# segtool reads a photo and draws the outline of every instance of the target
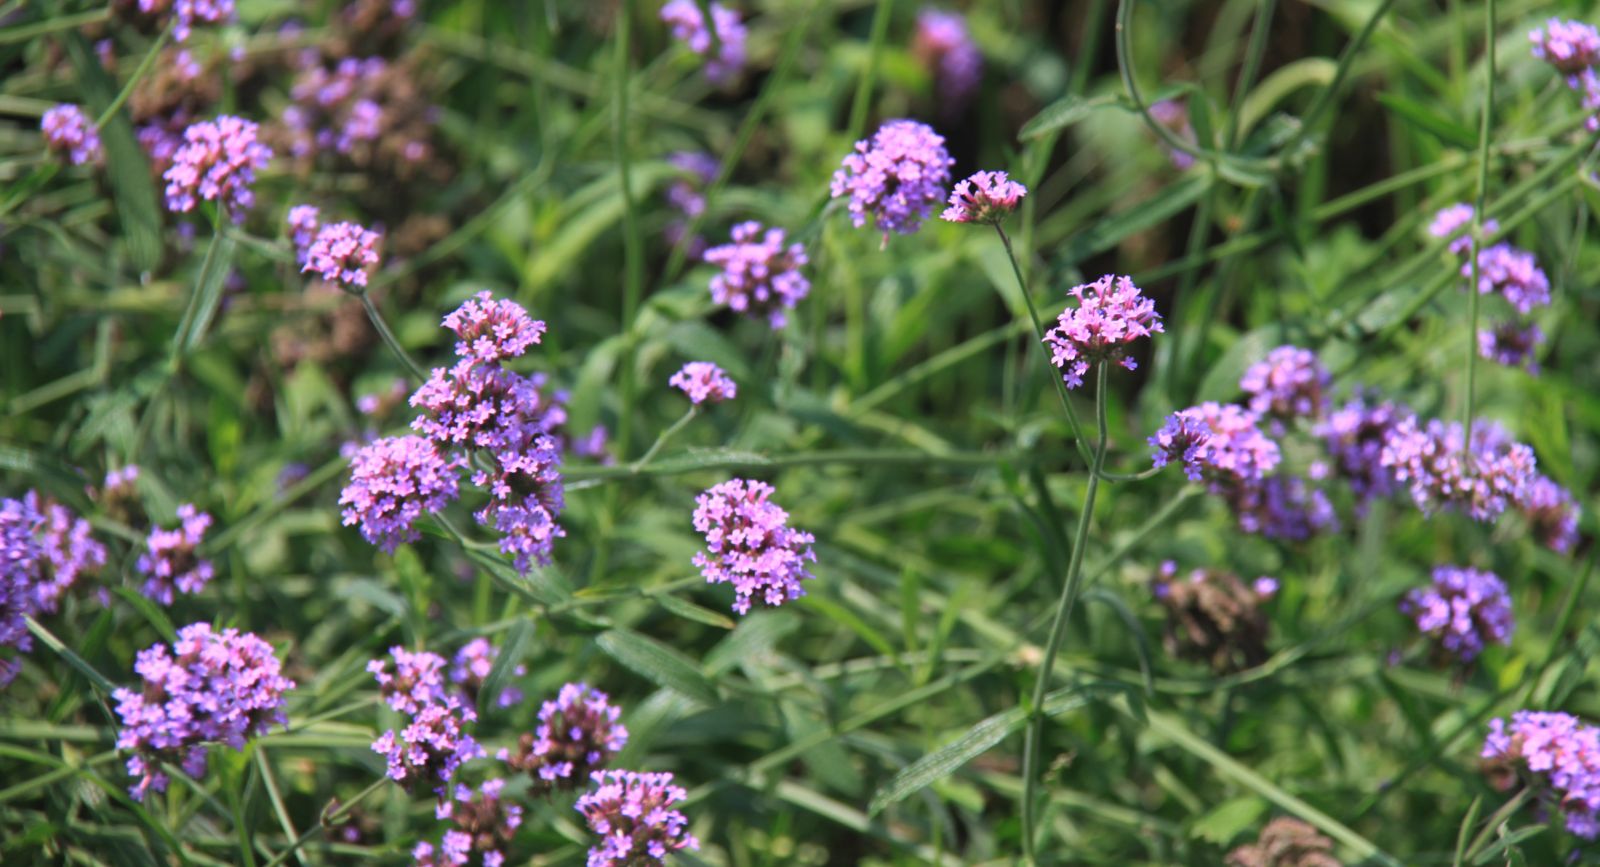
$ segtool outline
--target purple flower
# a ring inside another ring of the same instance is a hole
[[[628,731],[620,722],[621,709],[608,703],[607,695],[582,683],[568,683],[562,687],[556,699],[544,702],[539,712],[539,724],[534,732],[521,737],[517,754],[502,749],[499,757],[513,768],[528,773],[537,792],[574,789],[607,764],[627,743]]]
[[[476,721],[476,715],[454,695],[447,695],[440,701],[423,707],[414,714],[409,724],[399,732],[388,730],[372,744],[373,751],[386,756],[389,777],[410,791],[418,784],[431,785],[441,805],[450,801],[450,784],[460,766],[471,759],[483,757],[484,752],[474,739],[463,730],[464,723]]]
[[[1009,180],[1005,171],[995,172],[980,171],[957,183],[948,199],[950,206],[940,215],[943,220],[959,223],[978,223],[997,224],[1013,211],[1028,192],[1023,185]]]
[[[296,251],[297,261],[304,266],[306,264],[308,251],[317,235],[320,227],[320,212],[317,207],[310,205],[298,205],[289,210],[286,221],[291,233],[291,242]]]
[[[36,589],[45,559],[45,552],[38,536],[38,530],[44,520],[28,497],[21,500],[6,498],[0,500],[0,648],[11,648],[22,653],[32,648],[32,637],[26,626],[26,619],[37,611],[39,599]],[[0,688],[10,683],[20,668],[20,662],[0,658]]]
[[[1534,306],[1548,305],[1550,301],[1550,286],[1547,276],[1538,266],[1533,254],[1502,243],[1479,251],[1478,290],[1482,295],[1498,291],[1522,314],[1527,315]],[[1471,280],[1472,270],[1470,262],[1461,265],[1461,275]]]
[[[708,80],[717,85],[726,85],[736,78],[746,63],[746,46],[747,32],[737,13],[716,2],[709,3],[714,28],[720,46],[714,56],[712,35],[706,26],[697,0],[672,0],[661,9],[660,16],[662,21],[670,25],[673,37],[686,44],[690,50],[706,59],[705,72]]]
[[[461,687],[470,702],[476,702],[485,681],[492,669],[500,651],[486,639],[479,637],[468,642],[455,654],[450,671],[450,680]],[[503,708],[509,707],[522,701],[523,695],[519,689],[509,686],[502,689],[496,700],[497,706]],[[511,673],[519,677],[527,673],[526,665],[518,664]]]
[[[1550,18],[1544,29],[1537,29],[1529,33],[1533,56],[1543,60],[1562,73],[1570,77],[1600,63],[1600,34],[1595,27],[1576,21],[1565,21],[1555,18]]]
[[[1269,576],[1260,576],[1252,584],[1252,588],[1256,595],[1264,599],[1270,598],[1276,595],[1280,587],[1278,580]]]
[[[1368,405],[1359,398],[1330,413],[1314,429],[1315,435],[1321,438],[1333,462],[1332,473],[1348,481],[1356,500],[1357,512],[1363,515],[1372,500],[1388,496],[1400,487],[1393,474],[1380,460],[1384,446],[1397,423],[1410,413],[1390,402]]]
[[[1536,474],[1526,488],[1523,495],[1515,505],[1524,516],[1536,541],[1553,551],[1563,554],[1570,554],[1578,539],[1579,506],[1570,492],[1544,475]]]
[[[1476,212],[1474,206],[1464,203],[1460,203],[1438,210],[1428,228],[1430,236],[1441,239],[1451,239],[1448,249],[1452,254],[1465,257],[1469,254],[1472,244],[1470,233]],[[1498,230],[1498,222],[1492,219],[1488,219],[1483,222],[1482,231],[1486,234],[1492,234]]]
[[[556,414],[564,421],[565,413],[541,387],[539,377],[525,377],[495,365],[460,360],[450,368],[434,368],[428,380],[410,396],[410,405],[425,412],[412,421],[412,428],[430,439],[442,449],[457,448],[496,450],[544,432]]]
[[[1494,573],[1441,564],[1433,569],[1431,587],[1412,589],[1401,602],[1400,611],[1414,620],[1419,631],[1433,640],[1442,655],[1464,664],[1472,662],[1490,642],[1509,646],[1514,624],[1511,602],[1504,583]]]
[[[1190,481],[1200,481],[1205,467],[1206,447],[1211,438],[1211,428],[1205,417],[1198,408],[1191,408],[1170,414],[1163,425],[1148,441],[1153,450],[1153,467],[1160,469],[1174,459],[1180,461]]]
[[[672,784],[673,775],[669,773],[641,773],[630,771],[597,771],[590,775],[595,787],[578,799],[575,809],[584,815],[590,829],[601,837],[601,844],[589,849],[587,867],[640,867],[653,864],[664,864],[669,854],[683,849],[698,850],[699,844],[695,837],[687,832],[687,819],[682,813],[668,806],[687,798],[686,790]]]
[[[858,141],[831,179],[832,198],[849,197],[848,207],[853,225],[863,227],[870,213],[886,244],[889,232],[913,234],[943,198],[953,162],[944,146],[944,138],[924,124],[908,120],[893,120],[883,124],[869,140]]]
[[[143,594],[165,606],[173,604],[175,590],[190,594],[197,594],[214,578],[214,570],[210,561],[198,557],[197,550],[213,519],[208,513],[198,511],[194,505],[186,503],[178,506],[179,527],[169,530],[156,527],[151,530],[146,543],[147,550],[136,561],[136,570],[147,577],[141,590]]]
[[[665,194],[668,204],[681,215],[667,224],[663,232],[668,243],[674,245],[684,241],[689,221],[705,212],[706,204],[705,191],[714,180],[719,169],[719,162],[708,154],[697,152],[677,152],[668,156],[666,162],[679,172],[679,176],[667,186]],[[697,235],[689,239],[684,250],[691,260],[700,260],[706,248],[704,237]]]
[[[389,672],[389,659],[376,659],[369,661],[366,670],[373,675],[387,704],[396,711],[414,715],[422,709],[443,699],[446,693],[442,674],[447,662],[441,657],[428,651],[410,652],[401,646],[393,646],[389,654],[394,664],[394,672]]]
[[[718,366],[709,362],[689,362],[669,379],[669,385],[681,389],[696,406],[707,401],[717,403],[734,399],[738,393],[736,383]]]
[[[255,180],[255,170],[265,168],[272,155],[272,149],[257,141],[257,124],[224,114],[213,121],[202,121],[191,125],[184,131],[184,143],[173,156],[173,164],[165,171],[167,208],[180,214],[194,209],[198,197],[207,201],[216,201],[237,223],[255,201],[250,186]]]
[[[1600,729],[1583,724],[1570,714],[1521,710],[1513,714],[1509,727],[1502,719],[1492,720],[1481,757],[1519,772],[1519,776],[1531,777],[1543,802],[1556,808],[1563,814],[1568,831],[1585,839],[1593,840],[1600,835]]]
[[[104,162],[104,151],[94,123],[79,106],[70,104],[59,104],[45,111],[41,123],[41,129],[48,147],[52,152],[66,157],[72,165],[97,164]]]
[[[564,505],[564,490],[559,471],[561,459],[559,444],[554,437],[525,428],[523,438],[506,440],[490,454],[492,469],[475,469],[472,484],[489,489],[491,496],[489,504],[473,514],[480,524],[491,527],[501,535],[500,550],[513,556],[515,566],[523,575],[530,571],[534,562],[544,565],[550,564],[553,539],[565,536],[565,531],[555,522]]]
[[[431,440],[416,435],[378,439],[360,448],[351,460],[351,479],[341,493],[343,525],[348,526],[359,524],[363,537],[390,555],[403,543],[417,540],[421,536],[412,526],[423,513],[436,512],[458,497],[457,469],[462,463],[459,458],[445,457]]]
[[[967,104],[981,80],[983,69],[983,57],[972,38],[965,19],[960,13],[923,7],[918,14],[912,52],[925,64],[933,68],[936,74],[940,102],[947,114],[956,114]]]
[[[1478,334],[1479,355],[1483,358],[1508,367],[1525,367],[1529,374],[1536,376],[1540,370],[1535,355],[1536,350],[1544,342],[1545,336],[1541,329],[1533,322],[1521,323],[1515,320],[1506,320],[1495,324],[1492,328],[1480,330]]]
[[[1206,479],[1216,494],[1237,488],[1241,483],[1259,481],[1277,466],[1281,457],[1278,445],[1259,430],[1257,414],[1237,405],[1208,402],[1171,414],[1163,427],[1149,442],[1155,451],[1153,466],[1163,467],[1172,459],[1180,459],[1190,480]]]
[[[765,317],[775,331],[787,325],[786,310],[792,309],[809,293],[810,283],[799,270],[809,262],[803,245],[797,242],[785,245],[785,231],[780,228],[764,229],[759,222],[747,221],[732,228],[732,243],[709,249],[704,253],[703,260],[723,269],[710,280],[710,290],[714,303],[728,305],[732,310],[754,317]]]
[[[1475,423],[1470,450],[1465,442],[1461,424],[1430,420],[1423,426],[1415,416],[1401,421],[1391,430],[1380,454],[1380,463],[1391,470],[1395,479],[1408,487],[1416,506],[1426,514],[1442,509],[1457,509],[1480,521],[1492,521],[1524,495],[1535,474],[1535,456],[1528,446],[1513,442],[1499,426],[1489,422]]]
[[[427,842],[421,843],[412,851],[418,865],[466,865],[474,851],[480,853],[483,867],[500,867],[504,862],[504,848],[510,844],[523,818],[523,808],[502,798],[505,780],[497,778],[484,781],[475,792],[465,785],[457,785],[454,800],[438,811],[455,822],[456,829],[446,832],[437,853]]]
[[[139,652],[134,670],[143,678],[140,690],[120,688],[113,693],[122,724],[117,743],[118,749],[135,751],[126,767],[138,781],[129,791],[135,800],[143,800],[147,790],[165,791],[168,779],[161,767],[163,762],[176,763],[192,777],[205,775],[208,742],[221,742],[236,750],[244,749],[247,739],[263,734],[273,724],[287,725],[283,709],[284,693],[296,685],[280,675],[280,664],[269,644],[253,634],[227,629],[217,632],[204,622],[182,627],[171,650],[159,643]]]
[[[232,20],[235,16],[235,7],[234,0],[174,0],[173,5],[176,18],[173,35],[176,41],[181,42],[186,40],[195,24],[219,24]],[[139,0],[141,8],[162,5],[160,0]]]
[[[1079,300],[1079,306],[1066,308],[1058,317],[1057,325],[1046,334],[1044,341],[1051,347],[1053,363],[1062,370],[1068,388],[1078,388],[1092,363],[1114,362],[1129,370],[1137,369],[1137,363],[1127,355],[1128,347],[1136,340],[1164,330],[1161,315],[1155,312],[1153,301],[1143,296],[1129,277],[1108,274],[1091,284],[1082,284],[1069,291]]]
[[[1163,100],[1150,104],[1149,112],[1154,120],[1183,140],[1191,143],[1195,141],[1195,133],[1190,123],[1186,105],[1175,100]],[[1169,147],[1168,155],[1173,166],[1182,172],[1194,164],[1195,159],[1189,152]]]
[[[1272,538],[1290,541],[1303,541],[1315,535],[1336,529],[1338,525],[1337,515],[1323,492],[1310,486],[1304,478],[1276,474],[1260,479],[1242,480],[1223,491],[1242,530]]]
[[[24,499],[41,519],[35,530],[43,557],[35,590],[38,611],[48,614],[56,611],[61,598],[82,574],[95,572],[106,564],[107,554],[105,547],[91,537],[91,524],[86,520],[78,517],[63,505],[40,497],[35,491],[28,491]]]
[[[494,299],[492,293],[483,291],[465,301],[454,311],[444,317],[443,326],[458,335],[455,351],[459,358],[494,365],[506,359],[521,356],[532,345],[539,344],[546,329],[544,321],[533,319],[522,306],[508,299]]]
[[[1272,350],[1264,361],[1258,362],[1247,369],[1240,382],[1241,389],[1249,396],[1248,407],[1259,415],[1272,417],[1280,421],[1289,421],[1301,417],[1313,419],[1320,418],[1325,407],[1325,393],[1331,386],[1331,376],[1311,350],[1285,345]]]
[[[378,265],[380,235],[350,221],[321,226],[305,253],[302,271],[319,274],[323,279],[338,284],[347,289],[367,286],[370,271]]]
[[[754,598],[772,607],[805,595],[802,581],[812,578],[804,563],[815,560],[812,534],[787,527],[788,513],[768,499],[775,489],[763,482],[734,479],[710,488],[699,496],[693,518],[694,528],[705,536],[706,550],[696,554],[693,561],[709,583],[731,583],[737,595],[732,609],[741,614],[747,613]]]

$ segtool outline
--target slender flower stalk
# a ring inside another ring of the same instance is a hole
[[[1470,245],[1469,325],[1466,355],[1466,392],[1462,414],[1465,442],[1472,442],[1477,360],[1479,353],[1478,343],[1480,295],[1480,249],[1488,181],[1488,155],[1496,77],[1495,60],[1496,0],[1485,0],[1485,57],[1486,69],[1485,88],[1481,113],[1478,148],[1478,171],[1476,199]]]
[[[693,420],[698,413],[698,405],[691,405],[684,415],[662,432],[648,450],[636,461],[630,467],[630,472],[635,474],[643,470],[667,443],[671,439]]]

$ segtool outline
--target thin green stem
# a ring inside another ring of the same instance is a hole
[[[56,16],[34,23],[0,30],[0,45],[34,41],[44,36],[64,30],[73,30],[85,25],[94,24],[107,20],[111,15],[109,6],[95,10],[71,15]]]
[[[265,863],[262,867],[276,867],[285,861],[313,839],[325,832],[328,827],[344,818],[360,803],[390,782],[387,777],[381,777],[348,801],[343,803],[333,811],[325,811],[318,823],[304,832],[284,850]]]
[[[698,407],[692,404],[684,415],[660,434],[650,448],[636,461],[630,467],[630,471],[636,474],[645,468],[665,444],[679,432],[696,416]]]
[[[1480,258],[1479,253],[1488,184],[1488,153],[1495,87],[1495,56],[1496,0],[1486,0],[1485,10],[1486,68],[1486,79],[1479,131],[1477,189],[1470,247],[1471,282],[1468,287],[1469,303],[1469,329],[1466,342],[1466,392],[1463,404],[1463,426],[1464,442],[1470,444],[1472,440],[1478,348]],[[1466,452],[1471,455],[1470,445]]]
[[[631,183],[631,164],[628,141],[631,71],[630,60],[631,14],[625,5],[617,18],[613,143],[614,155],[618,165],[619,184],[623,208],[624,291],[620,325],[623,337],[620,365],[620,394],[623,408],[634,407],[636,386],[635,352],[633,328],[643,293],[643,244]],[[618,446],[625,454],[630,448],[633,412],[626,410],[620,414],[618,429]]]
[[[1246,51],[1245,61],[1235,85],[1229,115],[1227,132],[1224,141],[1224,146],[1229,152],[1237,147],[1241,123],[1243,105],[1259,73],[1271,31],[1271,25],[1275,4],[1274,0],[1259,0],[1257,12],[1252,23],[1251,35]]]
[[[1035,864],[1036,810],[1039,781],[1039,769],[1044,723],[1043,704],[1056,658],[1061,648],[1074,603],[1081,590],[1083,572],[1082,566],[1101,473],[1108,444],[1106,412],[1106,363],[1097,364],[1096,387],[1096,413],[1099,438],[1094,451],[1083,507],[1080,514],[1066,577],[1036,678],[1029,709],[1030,719],[1025,738],[1023,769],[1022,826],[1023,848],[1026,863]]]
[[[427,375],[423,370],[409,355],[387,324],[384,318],[371,299],[369,294],[362,292],[358,296],[369,319],[386,345],[418,381],[426,381]]]
[[[873,86],[877,75],[880,57],[888,29],[889,13],[893,5],[892,0],[877,0],[872,26],[870,48],[865,69],[858,80],[850,112],[847,138],[852,141],[858,139],[863,131]]]
[[[96,129],[102,128],[130,97],[134,89],[153,66],[162,48],[170,37],[177,19],[173,18],[163,30],[152,44],[128,80],[117,95],[96,120]]]

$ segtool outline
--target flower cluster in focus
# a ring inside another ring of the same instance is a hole
[[[1063,371],[1063,378],[1069,389],[1081,386],[1091,364],[1116,363],[1129,370],[1137,369],[1137,364],[1127,353],[1136,340],[1164,331],[1162,316],[1155,311],[1153,300],[1145,297],[1129,277],[1108,274],[1093,283],[1077,285],[1069,293],[1079,300],[1079,306],[1066,308],[1058,317],[1057,325],[1047,332],[1044,341],[1051,349],[1053,363]]]
[[[882,125],[870,139],[859,141],[833,176],[830,189],[832,198],[847,197],[851,222],[862,228],[870,216],[887,243],[888,233],[912,234],[945,196],[953,160],[944,147],[944,138],[924,124],[908,120],[893,120]]]
[[[803,581],[812,578],[805,564],[816,559],[811,546],[815,538],[809,533],[788,527],[788,513],[769,499],[775,489],[763,482],[734,479],[715,486],[699,495],[693,517],[694,528],[705,536],[706,549],[696,554],[693,561],[709,583],[732,583],[736,594],[733,610],[745,615],[754,600],[773,607],[804,596]]]

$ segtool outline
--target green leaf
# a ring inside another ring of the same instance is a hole
[[[601,649],[623,666],[658,685],[666,687],[708,705],[715,704],[717,700],[716,689],[691,659],[680,652],[657,641],[627,629],[616,628],[606,631],[597,637],[596,642]]]
[[[175,642],[178,634],[173,624],[162,609],[157,606],[154,601],[132,588],[119,586],[111,588],[112,592],[123,599],[169,642]]]
[[[1047,106],[1026,123],[1018,134],[1018,139],[1024,141],[1035,139],[1077,123],[1099,109],[1113,106],[1124,107],[1120,94],[1106,94],[1094,97],[1068,95]]]
[[[1211,188],[1213,177],[1205,173],[1197,173],[1156,196],[1145,200],[1121,212],[1093,223],[1067,241],[1057,268],[1078,263],[1097,253],[1110,249],[1127,237],[1155,226],[1181,212],[1200,199]]]
[[[713,648],[705,657],[704,670],[713,678],[745,661],[768,654],[777,643],[799,628],[800,622],[790,611],[763,610],[754,612],[743,617],[733,632]]]
[[[497,705],[496,700],[526,654],[528,644],[534,633],[534,625],[532,621],[525,619],[518,621],[509,631],[488,674],[484,679],[477,700],[480,716]]]
[[[1274,107],[1295,90],[1310,86],[1326,86],[1334,79],[1338,64],[1326,57],[1310,57],[1293,61],[1275,70],[1260,81],[1245,99],[1240,109],[1239,130],[1247,135]]]
[[[1267,808],[1267,803],[1259,797],[1251,795],[1231,799],[1218,805],[1192,823],[1190,830],[1192,836],[1212,842],[1219,846],[1226,846],[1247,829],[1255,825]]]
[[[1263,359],[1272,348],[1282,342],[1281,329],[1276,325],[1270,325],[1247,333],[1234,342],[1217,362],[1211,366],[1200,386],[1197,397],[1201,401],[1228,401],[1239,393],[1239,382],[1245,370],[1251,365]]]
[[[175,338],[173,353],[174,358],[184,356],[199,343],[210,326],[220,304],[222,291],[236,248],[235,242],[222,233],[217,231],[213,236],[202,265],[190,302]]]
[[[161,221],[150,164],[138,144],[125,111],[118,111],[98,130],[107,158],[106,176],[111,187],[130,258],[140,272],[155,268],[161,254]],[[83,36],[75,31],[64,36],[77,81],[87,102],[97,114],[108,108],[116,97],[116,86]]]
[[[718,612],[711,610],[670,594],[664,594],[653,598],[669,612],[685,619],[723,629],[733,630],[736,624],[732,619]]]
[[[1412,126],[1436,136],[1447,144],[1467,149],[1475,149],[1477,145],[1477,136],[1470,128],[1451,120],[1425,104],[1394,93],[1379,93],[1376,99],[1392,113]]]

